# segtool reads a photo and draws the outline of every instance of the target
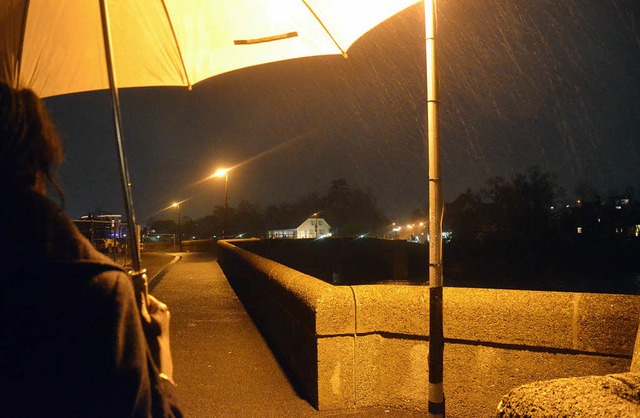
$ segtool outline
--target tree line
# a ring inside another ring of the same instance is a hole
[[[621,193],[613,191],[603,198],[591,185],[583,184],[576,188],[577,198],[568,203],[565,190],[559,186],[557,176],[535,166],[509,177],[496,176],[488,179],[479,191],[468,189],[445,206],[443,229],[452,233],[452,239],[445,244],[444,257],[445,278],[455,285],[478,285],[470,281],[485,280],[483,285],[506,288],[523,286],[562,290],[599,287],[604,292],[615,286],[616,291],[633,292],[640,291],[634,278],[640,274],[640,240],[637,236],[640,223],[640,209],[632,187]],[[349,185],[345,179],[333,180],[325,194],[311,193],[292,202],[263,208],[244,200],[228,210],[227,230],[230,236],[263,237],[268,230],[294,228],[316,213],[328,222],[337,236],[383,236],[393,221],[381,211],[372,193]],[[211,214],[194,220],[185,216],[181,221],[183,239],[219,237],[224,221],[224,206],[216,206]],[[177,226],[174,220],[151,220],[149,229],[161,233],[176,233]],[[427,220],[427,207],[414,210],[410,217],[414,222]]]
[[[332,180],[326,194],[310,193],[292,202],[269,206],[264,209],[246,200],[240,201],[236,207],[227,207],[227,236],[262,237],[270,230],[295,228],[305,220],[315,214],[323,218],[331,225],[334,232],[341,236],[355,236],[372,231],[382,230],[389,224],[389,220],[379,207],[372,193],[349,185],[345,179]],[[211,214],[194,220],[186,216],[181,217],[181,235],[186,239],[207,239],[220,236],[224,223],[225,211],[224,206],[216,205]],[[148,224],[148,232],[173,234],[177,232],[177,223],[173,220],[152,220]]]
[[[485,187],[476,192],[469,189],[445,206],[444,229],[454,233],[444,252],[445,275],[461,286],[476,280],[483,280],[493,287],[568,290],[611,291],[633,293],[640,291],[640,262],[637,256],[640,250],[639,226],[640,222],[640,206],[634,198],[634,189],[628,188],[623,192],[610,191],[607,197],[601,196],[593,187],[583,184],[576,188],[577,198],[567,203],[566,192],[558,185],[557,176],[533,167],[510,178],[494,177],[487,180]]]

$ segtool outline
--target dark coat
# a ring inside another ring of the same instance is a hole
[[[168,381],[161,379],[146,342],[131,280],[127,274],[105,256],[97,251],[79,232],[68,217],[50,200],[33,192],[3,192],[3,202],[0,206],[0,218],[5,226],[0,226],[0,255],[5,258],[0,283],[0,375],[3,381],[0,402],[0,416],[23,417],[147,417],[181,416],[174,387]]]

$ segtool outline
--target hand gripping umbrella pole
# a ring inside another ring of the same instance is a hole
[[[100,10],[105,53],[114,121],[116,142],[117,147],[125,211],[127,219],[127,237],[131,251],[132,269],[129,273],[133,281],[136,292],[139,298],[138,302],[148,304],[148,282],[146,271],[141,269],[138,233],[134,212],[130,177],[124,149],[124,141],[122,133],[122,122],[121,109],[113,61],[113,55],[106,0],[100,0]]]

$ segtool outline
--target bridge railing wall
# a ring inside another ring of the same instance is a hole
[[[182,245],[182,251],[187,252],[216,252],[216,241],[209,239],[203,239],[201,240],[183,240]],[[179,247],[177,243],[173,243],[173,241],[168,241],[164,242],[144,242],[143,244],[142,251],[176,252],[179,251]]]
[[[252,252],[262,244],[255,241],[219,241],[218,261],[230,283],[296,387],[319,410],[382,406],[426,411],[428,384],[428,295],[426,286],[387,284],[336,286]],[[531,381],[551,378],[627,371],[631,363],[640,314],[640,302],[636,296],[620,295],[462,288],[444,288],[445,374],[456,376],[444,390],[453,393],[469,390],[486,390],[488,376],[493,376],[496,393],[502,394],[512,387]],[[515,355],[521,363],[533,365],[525,370],[514,370],[512,364]],[[296,255],[316,262],[317,257],[310,252]],[[488,404],[498,405],[497,399],[487,399]]]

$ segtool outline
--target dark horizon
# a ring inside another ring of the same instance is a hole
[[[242,199],[263,206],[292,201],[311,192],[323,193],[334,179],[345,178],[351,186],[371,191],[386,215],[401,219],[427,203],[427,167],[424,140],[424,49],[421,6],[415,5],[366,34],[349,51],[348,60],[338,56],[317,57],[263,65],[225,74],[195,85],[192,91],[176,88],[121,89],[125,141],[133,185],[134,206],[139,224],[175,201],[187,199],[181,213],[196,218],[212,212],[214,206],[224,204],[224,183],[218,179],[200,182],[220,166],[245,163],[230,173],[229,198],[233,207]],[[468,188],[478,191],[488,177],[509,176],[534,165],[557,175],[569,198],[581,181],[587,181],[604,194],[640,186],[640,36],[640,4],[633,0],[559,4],[549,0],[525,5],[450,3],[440,5],[438,41],[441,90],[441,153],[445,200],[450,201]],[[91,92],[45,99],[64,138],[67,160],[60,171],[68,213],[75,218],[97,208],[123,213],[108,93]]]

